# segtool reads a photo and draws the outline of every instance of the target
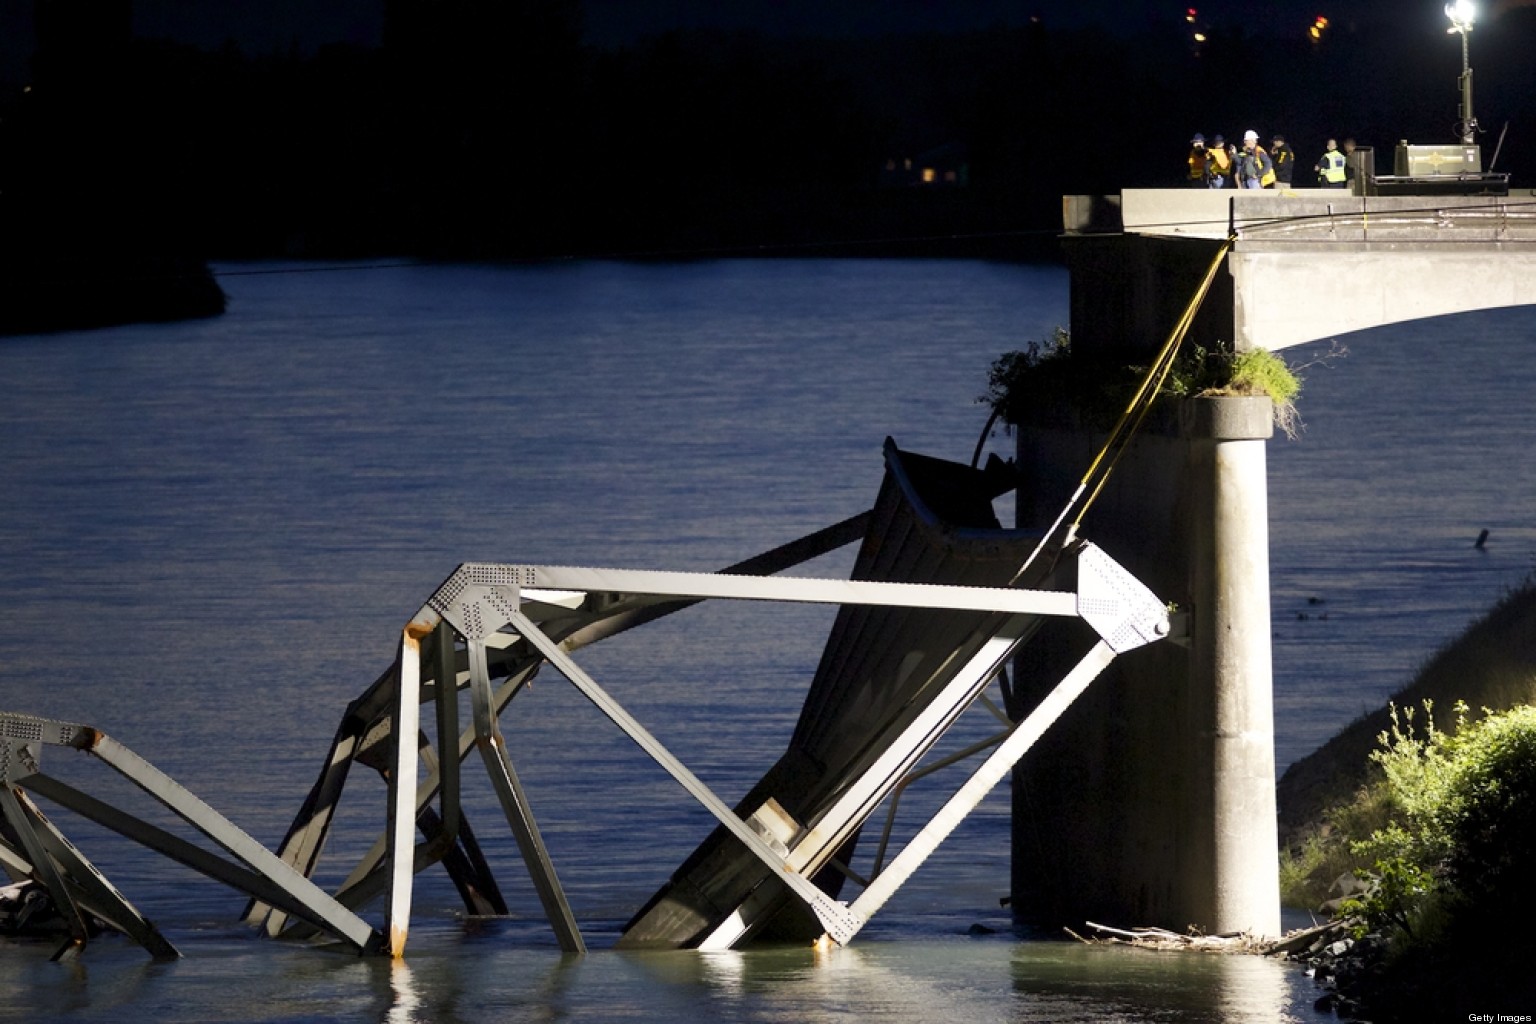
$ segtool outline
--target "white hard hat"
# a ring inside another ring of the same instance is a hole
[[[1256,131],[1249,129],[1251,130],[1246,131],[1244,137],[1244,141],[1258,141],[1258,135]]]

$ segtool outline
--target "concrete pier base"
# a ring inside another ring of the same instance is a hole
[[[1085,520],[1082,533],[1116,554],[1132,573],[1191,617],[1188,645],[1161,643],[1119,659],[1015,771],[1012,905],[1022,920],[1076,927],[1084,921],[1279,935],[1265,447],[1272,432],[1272,405],[1267,398],[1183,399],[1139,434]],[[1102,440],[1081,425],[1021,426],[1017,458],[1026,477],[1019,506],[1020,522],[1051,520]],[[1088,638],[1069,629],[1032,642],[1020,665],[1012,713],[1025,713],[1038,697],[1028,680],[1053,678],[1059,664],[1077,656]]]

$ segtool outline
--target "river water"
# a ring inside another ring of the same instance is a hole
[[[1067,278],[1060,268],[967,262],[844,260],[482,266],[247,264],[218,267],[230,310],[218,320],[0,340],[8,397],[0,408],[0,707],[96,725],[143,754],[269,846],[276,844],[317,769],[346,703],[388,666],[400,627],[459,562],[486,561],[712,570],[868,508],[881,478],[881,441],[965,462],[986,418],[976,401],[995,356],[1043,337],[1067,318]],[[709,819],[552,674],[502,723],[593,954],[560,957],[487,792],[466,798],[515,913],[507,920],[464,920],[440,871],[421,875],[406,966],[257,940],[237,922],[240,897],[59,812],[64,829],[187,955],[158,965],[124,940],[102,938],[75,964],[50,964],[47,945],[0,943],[7,993],[0,1019],[211,1021],[693,1020],[1312,1021],[1313,984],[1291,966],[1245,957],[1176,957],[1018,937],[997,900],[1007,887],[1008,804],[995,793],[847,949],[641,954],[609,950],[623,923],[708,830]],[[1505,310],[1343,337],[1349,354],[1304,368],[1303,435],[1270,444],[1277,739],[1281,768],[1405,681],[1415,666],[1533,568],[1535,470],[1521,431],[1536,371],[1518,356],[1536,324],[1529,312]],[[825,610],[734,605],[698,608],[581,652],[580,662],[728,802],[745,790],[782,751],[831,617]],[[129,786],[54,747],[44,768],[127,802]],[[356,780],[355,821],[382,822],[383,788]],[[334,883],[361,840],[339,839],[319,879]],[[845,574],[852,554],[839,551],[803,571]],[[1304,364],[1328,348],[1312,344],[1291,355]]]

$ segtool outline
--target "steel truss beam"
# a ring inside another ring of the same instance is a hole
[[[476,563],[463,565],[437,590],[402,632],[400,666],[419,665],[419,639],[449,624],[464,641],[476,714],[475,732],[542,902],[564,950],[579,951],[585,947],[521,789],[516,783],[489,693],[488,651],[491,645],[525,641],[666,771],[816,916],[831,939],[845,944],[1025,750],[1115,655],[1169,635],[1168,612],[1153,594],[1093,545],[1083,543],[1075,551],[1079,571],[1077,592],[715,574]],[[706,598],[960,610],[1004,613],[991,638],[951,679],[942,698],[909,725],[874,764],[852,783],[834,810],[778,848],[714,794],[580,667],[547,631],[581,611],[591,612],[614,601],[641,604]],[[1032,715],[1019,724],[987,762],[852,906],[829,897],[810,880],[984,688],[1042,617],[1082,617],[1102,640]],[[420,701],[418,672],[402,668],[398,685],[391,796],[389,929],[391,953],[402,957],[410,910],[414,858],[410,822],[418,805],[414,709]],[[751,932],[755,912],[774,898],[759,890],[703,943],[706,948],[727,948]]]
[[[71,955],[84,947],[88,934],[81,908],[134,938],[158,959],[174,958],[178,953],[37,809],[26,793],[35,793],[251,896],[279,906],[360,952],[381,948],[382,938],[378,932],[170,777],[125,746],[93,727],[0,711],[0,814],[20,840],[18,849],[0,840],[10,854],[5,860],[7,870],[32,877],[45,885],[66,921],[71,938],[59,955]],[[235,859],[221,857],[52,778],[40,771],[44,747],[60,746],[88,753],[121,774]]]
[[[421,634],[415,647],[424,664],[417,683],[422,700],[433,700],[437,708],[437,743],[445,748],[440,755],[422,732],[417,745],[428,771],[417,787],[417,823],[430,840],[418,847],[412,859],[417,871],[442,860],[470,912],[479,915],[506,914],[507,908],[450,786],[459,765],[472,750],[489,741],[487,731],[472,724],[458,734],[456,749],[446,748],[457,721],[457,690],[471,687],[468,651],[453,651],[454,632],[446,626],[431,636]],[[362,762],[388,781],[391,777],[400,659],[348,706],[318,777],[279,848],[279,857],[307,877],[316,871],[352,764]],[[614,601],[563,622],[544,624],[566,651],[573,651],[696,604],[698,597],[659,598],[638,596]],[[783,571],[861,539],[873,515],[867,511],[726,567],[720,573],[762,575]],[[488,644],[486,654],[488,673],[501,680],[491,700],[493,721],[545,662],[537,653]],[[385,863],[393,833],[386,829],[345,880],[336,898],[354,908],[396,884],[392,868]],[[244,919],[273,935],[306,936],[307,928],[290,923],[282,910],[255,899],[246,908]],[[430,805],[438,796],[444,809],[439,828]],[[505,774],[499,764],[486,763],[493,777]],[[564,943],[576,949],[577,939]]]
[[[88,913],[131,935],[157,958],[179,954],[42,815],[27,794],[42,796],[249,895],[246,919],[274,935],[330,935],[361,951],[405,953],[415,872],[443,861],[473,914],[507,912],[462,811],[460,763],[477,748],[561,949],[579,953],[587,948],[500,731],[499,715],[544,663],[554,668],[703,806],[770,873],[698,942],[703,949],[740,944],[787,897],[807,907],[833,942],[846,943],[1116,655],[1169,635],[1169,615],[1154,595],[1093,545],[1079,542],[1061,556],[1076,561],[1076,591],[766,576],[862,536],[868,513],[715,574],[478,563],[461,565],[403,628],[396,664],[348,708],[324,768],[276,856],[140,757],[92,727],[0,712],[0,807],[12,841],[0,837],[0,870],[44,883],[65,918],[69,937],[59,955],[74,955],[87,941]],[[717,796],[570,657],[572,650],[706,599],[809,603],[984,613],[923,700],[869,760],[838,783],[837,797],[805,825],[795,821],[771,800],[753,814],[738,813]],[[912,779],[918,764],[1044,620],[1082,618],[1101,640],[1024,721],[1011,724],[992,754],[928,824],[848,903],[832,898],[812,881],[882,802]],[[389,782],[387,828],[333,897],[308,880],[320,858],[350,766],[360,760]],[[46,744],[89,752],[125,776],[235,858],[224,858],[42,774],[38,760]],[[383,934],[359,919],[353,910],[380,892],[388,896]],[[421,703],[433,702],[437,751],[422,728]],[[459,690],[468,689],[473,721],[460,728]]]

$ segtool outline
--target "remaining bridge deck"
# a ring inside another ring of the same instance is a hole
[[[1116,197],[1068,197],[1064,205],[1065,249],[1073,275],[1073,341],[1091,347],[1155,349],[1187,299],[1189,285],[1230,231],[1237,235],[1226,268],[1190,336],[1200,344],[1275,350],[1387,324],[1482,309],[1536,304],[1536,196],[1527,191],[1500,196],[1357,196],[1341,190],[1255,190],[1146,189],[1125,191]]]

